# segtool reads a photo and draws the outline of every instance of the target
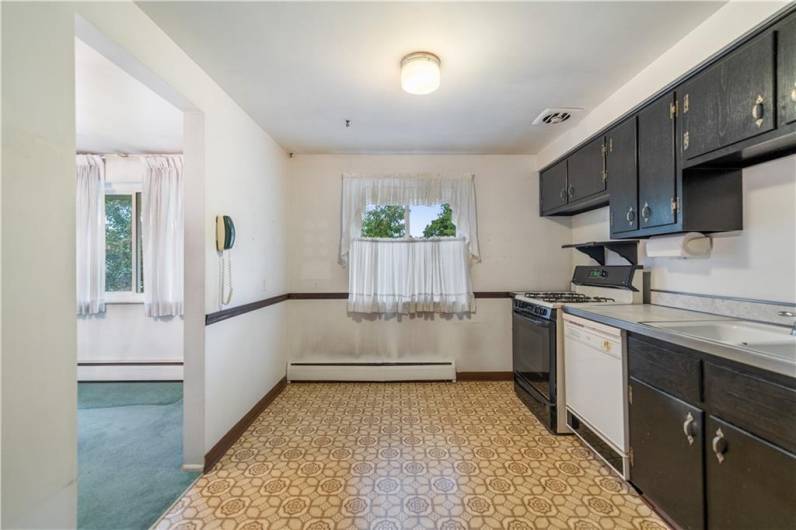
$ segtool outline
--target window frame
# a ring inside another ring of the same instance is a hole
[[[145,303],[142,279],[143,270],[142,249],[139,240],[139,233],[141,229],[140,208],[138,197],[142,197],[143,185],[139,183],[123,183],[106,183],[104,197],[111,195],[125,195],[130,196],[132,209],[131,236],[132,245],[131,252],[131,283],[132,289],[128,291],[107,291],[107,285],[104,295],[106,304],[141,304]]]
[[[417,241],[454,240],[459,238],[457,227],[457,234],[453,236],[436,236],[428,238],[426,237],[415,237],[411,235],[411,206],[425,206],[423,205],[412,205],[406,204],[402,205],[396,204],[373,204],[368,204],[362,214],[363,218],[366,214],[369,207],[393,206],[399,206],[403,209],[404,215],[404,225],[405,229],[403,237],[397,237],[393,238],[387,237],[367,237],[361,235],[362,230],[360,227],[360,239],[382,241]],[[444,203],[434,203],[441,207]]]

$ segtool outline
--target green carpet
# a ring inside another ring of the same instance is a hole
[[[79,432],[78,457],[79,472],[78,493],[78,528],[104,530],[148,529],[200,473],[181,472],[182,456],[182,383],[78,383],[78,410]]]

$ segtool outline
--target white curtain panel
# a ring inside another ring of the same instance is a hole
[[[183,233],[183,161],[181,156],[151,156],[145,158],[147,169],[144,179],[142,198],[142,235],[144,270],[144,307],[146,315],[152,317],[162,317],[179,316],[183,314],[183,274],[184,264]]]
[[[396,240],[354,239],[350,250],[348,311],[358,313],[406,314],[424,312],[449,313],[467,313],[475,310],[474,297],[471,286],[467,242],[462,238],[454,239]]]
[[[77,155],[76,160],[76,267],[77,311],[78,315],[89,315],[105,312],[105,199],[105,175],[104,162],[100,156],[92,155]]]
[[[477,233],[476,204],[474,182],[474,175],[446,176],[431,174],[396,174],[373,176],[363,176],[348,174],[343,176],[339,261],[341,265],[346,266],[349,260],[349,253],[354,239],[360,237],[363,213],[368,205],[422,205],[431,206],[437,204],[448,203],[452,210],[452,218],[457,230],[457,236],[464,239],[470,259],[480,262],[480,256]]]

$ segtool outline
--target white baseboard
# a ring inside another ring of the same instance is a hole
[[[400,381],[456,381],[455,361],[411,361],[389,362],[376,361],[372,362],[365,361],[319,362],[303,360],[297,360],[287,364],[287,382],[298,381],[364,381],[377,382]]]
[[[150,365],[139,364],[117,365],[88,365],[78,365],[77,369],[78,381],[88,382],[93,381],[183,381],[183,365],[160,365],[156,364]]]

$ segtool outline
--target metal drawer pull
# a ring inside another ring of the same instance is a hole
[[[651,214],[651,209],[648,203],[646,201],[641,211],[641,215],[645,222],[649,221]]]
[[[569,189],[569,197],[572,198],[573,198],[575,194],[575,190],[574,186],[570,186]]]
[[[566,189],[562,189],[560,193],[560,198],[563,200],[561,201],[566,201],[567,199],[567,193]]]
[[[688,441],[689,445],[693,445],[695,434],[696,436],[695,421],[693,416],[689,411],[683,424],[683,431]]]
[[[752,116],[755,120],[756,127],[761,127],[763,123],[764,110],[764,106],[763,104],[764,100],[762,96],[758,95],[753,106],[752,111]]]
[[[632,225],[634,220],[635,220],[635,215],[634,208],[630,207],[626,213],[626,219],[628,223],[628,224]]]
[[[712,447],[713,451],[716,456],[719,463],[721,464],[725,459],[724,453],[727,451],[727,442],[721,429],[720,428],[716,430],[716,435],[712,441]]]

